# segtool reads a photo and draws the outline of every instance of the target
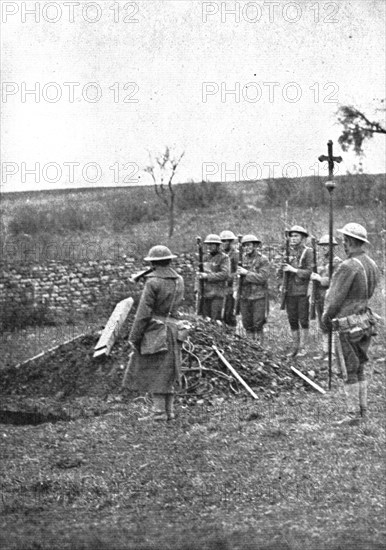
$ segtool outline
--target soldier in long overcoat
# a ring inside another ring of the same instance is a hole
[[[375,334],[374,319],[368,308],[368,300],[372,297],[379,278],[379,270],[374,261],[367,255],[363,249],[364,244],[368,242],[366,229],[358,223],[347,223],[339,232],[343,234],[345,254],[349,257],[342,262],[332,277],[331,284],[326,295],[322,321],[328,329],[336,323],[338,332],[337,343],[338,348],[337,353],[342,372],[346,378],[344,385],[346,396],[348,415],[339,422],[354,425],[367,418],[367,383],[364,366],[368,359],[367,353],[371,342],[371,337]]]
[[[167,247],[160,245],[151,248],[145,260],[150,261],[154,269],[146,278],[146,283],[138,307],[129,338],[134,352],[130,363],[130,385],[132,390],[137,390],[141,393],[151,393],[153,397],[154,409],[154,414],[147,418],[157,420],[169,420],[174,418],[173,404],[174,400],[174,388],[180,377],[181,355],[181,346],[177,339],[177,330],[174,321],[178,314],[178,309],[184,298],[184,283],[182,278],[170,265],[172,259],[176,257]],[[162,329],[162,324],[166,325],[166,329]]]

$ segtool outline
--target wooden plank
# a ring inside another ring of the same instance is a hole
[[[327,392],[326,391],[311,380],[297,369],[295,367],[291,367],[291,370],[297,374],[300,377],[322,394],[324,394]]]
[[[254,399],[258,399],[258,397],[243,379],[234,368],[226,359],[216,346],[213,345],[212,348],[217,354],[220,359],[224,364],[232,373],[235,378],[239,381],[250,394]]]
[[[65,345],[74,341],[86,335],[88,333],[83,333],[81,334],[76,336],[72,338],[45,351],[41,352],[38,354],[16,365],[15,368],[18,368],[50,353]]]
[[[95,349],[93,358],[103,355],[109,355],[112,347],[114,344],[127,317],[132,307],[134,302],[133,298],[130,297],[124,300],[123,300],[117,304],[106,325],[94,349]]]

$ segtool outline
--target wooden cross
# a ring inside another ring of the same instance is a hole
[[[328,156],[324,155],[319,156],[318,160],[321,162],[328,161],[329,173],[329,177],[332,181],[333,178],[334,172],[334,162],[339,163],[343,160],[341,156],[335,157],[333,155],[333,144],[332,140],[329,140],[327,144],[328,146]]]

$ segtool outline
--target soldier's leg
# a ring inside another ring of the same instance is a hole
[[[287,356],[295,356],[298,352],[300,340],[299,325],[298,312],[297,297],[291,296],[287,298],[286,303],[286,307],[288,319],[290,326],[292,342],[291,349]]]
[[[173,420],[175,419],[174,406],[174,394],[172,393],[168,393],[170,394],[166,394],[166,412],[168,420]]]
[[[264,335],[263,331],[266,320],[265,313],[266,315],[265,308],[265,298],[254,301],[253,312],[253,322],[255,335],[255,339],[263,346]]]
[[[354,346],[350,341],[348,335],[340,333],[339,337],[341,346],[342,356],[340,360],[344,361],[345,369],[347,373],[347,378],[344,384],[344,390],[346,399],[347,415],[340,421],[337,424],[357,425],[359,423],[360,411],[360,385],[359,387],[360,362]]]
[[[234,313],[235,302],[233,297],[232,294],[228,294],[226,299],[225,308],[224,322],[228,325],[231,326],[236,326],[236,319]]]
[[[360,413],[362,420],[368,420],[368,382],[366,378],[365,369],[365,363],[367,362],[368,358],[367,352],[370,345],[371,340],[371,336],[365,336],[357,345],[357,353],[359,361],[358,373],[359,389],[359,397]]]
[[[151,420],[160,421],[167,421],[166,406],[166,394],[155,393],[153,396],[153,410],[151,414],[145,417],[139,418],[139,421],[147,421]]]
[[[248,337],[253,340],[254,336],[253,317],[251,304],[253,303],[249,300],[241,300],[240,305],[240,311],[244,328],[246,332]]]
[[[299,320],[301,327],[301,331],[300,344],[299,351],[297,355],[298,357],[302,357],[306,355],[308,351],[309,345],[309,296],[298,296],[298,312]]]
[[[204,298],[203,302],[202,315],[204,318],[207,317],[211,317],[211,305],[212,299],[208,298]]]
[[[223,303],[223,298],[220,298],[216,297],[212,299],[211,312],[211,318],[214,320],[221,320]]]

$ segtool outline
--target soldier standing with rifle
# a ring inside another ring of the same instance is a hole
[[[339,232],[343,234],[345,254],[349,257],[342,262],[335,272],[326,295],[322,321],[328,329],[332,328],[338,331],[336,342],[338,359],[345,384],[344,387],[346,396],[348,415],[336,424],[358,425],[362,421],[367,419],[367,383],[364,366],[368,359],[367,353],[371,342],[371,337],[376,334],[374,316],[368,306],[368,301],[372,296],[379,278],[379,270],[374,261],[363,250],[364,243],[369,243],[366,229],[358,223],[347,223]]]
[[[279,271],[281,277],[284,272],[286,279],[286,289],[284,307],[286,308],[292,336],[292,348],[288,356],[294,356],[301,357],[305,355],[309,340],[309,307],[308,286],[313,264],[313,258],[312,249],[306,246],[305,242],[308,236],[308,232],[301,226],[295,225],[288,231],[290,250],[289,256]],[[300,334],[300,327],[302,331]]]
[[[320,355],[313,359],[319,359],[324,361],[328,361],[328,331],[321,321],[323,311],[324,307],[325,297],[329,284],[329,235],[325,233],[318,242],[318,246],[320,246],[322,251],[322,256],[316,273],[312,273],[310,277],[314,287],[313,291],[316,311],[320,328],[322,333],[322,350]],[[334,255],[333,260],[333,270],[335,270],[342,261],[339,257]],[[334,237],[332,243],[334,249],[339,244]]]
[[[222,243],[220,237],[216,234],[209,234],[203,243],[207,245],[208,251],[204,263],[204,272],[198,271],[197,276],[199,282],[204,281],[202,308],[201,314],[205,317],[209,317],[213,320],[222,320],[223,307],[223,303],[226,291],[226,283],[228,279],[230,271],[230,261],[228,256],[219,249]]]
[[[236,235],[231,231],[225,230],[220,233],[220,238],[223,244],[223,252],[229,257],[230,263],[230,271],[227,282],[226,293],[223,304],[224,310],[223,320],[228,325],[234,327],[236,326],[235,308],[235,301],[233,295],[233,285],[235,280],[239,257],[238,252],[234,244],[236,240]]]
[[[243,249],[243,266],[238,266],[237,271],[237,275],[242,278],[242,282],[240,296],[240,309],[243,325],[249,338],[256,340],[263,345],[263,327],[267,320],[267,312],[269,265],[268,258],[258,249],[262,242],[254,235],[250,234],[242,237],[241,242]]]

